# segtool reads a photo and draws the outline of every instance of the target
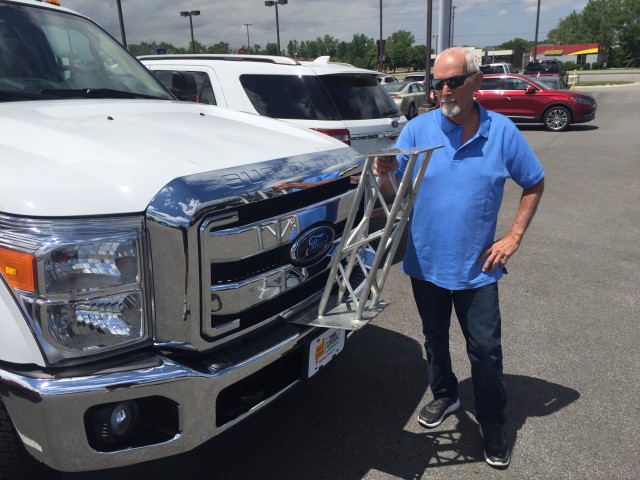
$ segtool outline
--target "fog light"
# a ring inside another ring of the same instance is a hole
[[[127,401],[117,404],[113,410],[110,417],[110,433],[115,436],[120,437],[126,434],[132,430],[137,422],[139,417],[139,408],[137,403],[133,401]]]

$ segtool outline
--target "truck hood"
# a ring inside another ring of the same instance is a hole
[[[172,101],[110,100],[71,100],[0,103],[0,163],[2,171],[0,178],[0,212],[37,217],[121,214],[144,211],[151,200],[162,188],[175,178],[263,161],[349,147],[330,137],[277,120],[223,109],[207,105]]]

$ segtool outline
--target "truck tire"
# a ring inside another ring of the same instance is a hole
[[[49,469],[29,455],[22,443],[11,421],[3,403],[0,399],[0,480],[36,480],[53,479],[58,478],[57,472]]]

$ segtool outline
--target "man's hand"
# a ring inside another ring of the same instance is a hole
[[[375,176],[385,177],[389,173],[393,174],[397,170],[399,166],[398,162],[395,156],[385,156],[381,157],[375,157],[374,161],[373,172]]]
[[[481,253],[478,261],[486,260],[482,268],[483,273],[489,270],[492,273],[497,267],[500,268],[504,267],[509,259],[516,251],[520,245],[520,241],[508,234],[495,242]]]
[[[509,259],[516,251],[519,247],[526,231],[535,213],[544,189],[544,178],[531,188],[523,190],[517,214],[511,227],[505,236],[495,242],[481,253],[478,261],[486,260],[482,268],[483,273],[489,270],[492,273],[496,267],[504,267]]]

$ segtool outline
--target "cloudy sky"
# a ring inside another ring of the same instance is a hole
[[[175,45],[186,47],[190,41],[189,19],[181,17],[179,12],[185,10],[201,10],[201,15],[193,18],[195,40],[208,46],[223,40],[235,49],[247,44],[247,23],[251,45],[259,44],[263,49],[268,42],[276,42],[275,8],[264,5],[264,0],[121,0],[127,43],[166,41]],[[281,44],[284,50],[289,40],[311,40],[328,35],[350,42],[354,33],[361,33],[373,38],[378,38],[380,29],[380,0],[289,0],[288,4],[278,8]],[[517,37],[533,41],[535,36],[536,13],[538,0],[453,0],[454,12],[454,44],[481,47],[497,45]],[[382,0],[383,35],[384,39],[399,29],[413,32],[417,43],[426,43],[427,0]],[[90,17],[119,39],[120,35],[116,0],[61,0],[62,5]],[[560,19],[575,11],[580,12],[588,0],[541,0],[539,39],[544,39],[548,31],[555,27]],[[433,0],[433,34],[438,34],[439,0]]]

